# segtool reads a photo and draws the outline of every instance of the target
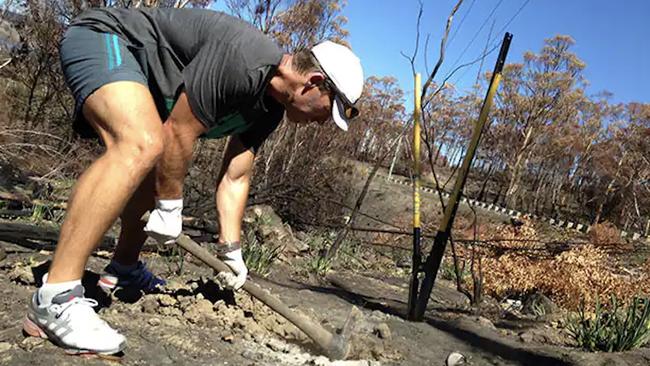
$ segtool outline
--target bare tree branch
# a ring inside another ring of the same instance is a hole
[[[454,16],[457,11],[464,0],[459,0],[454,7],[451,12],[447,19],[444,36],[441,41],[440,50],[440,55],[438,61],[435,66],[434,69],[424,84],[422,90],[422,95],[423,97],[427,95],[426,92],[436,75],[438,71],[444,60],[446,49],[446,44],[449,33]]]

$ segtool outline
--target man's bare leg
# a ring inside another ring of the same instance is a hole
[[[173,109],[163,126],[164,151],[156,169],[156,191],[157,197],[155,206],[144,229],[149,235],[162,243],[170,244],[180,235],[182,228],[182,215],[183,203],[182,199],[183,187],[183,182],[192,157],[193,145],[200,134],[206,131],[206,127],[196,118],[190,108],[186,94],[181,92]]]
[[[135,190],[160,157],[163,149],[162,124],[150,93],[146,86],[133,82],[116,82],[104,86],[91,95],[86,101],[83,108],[84,116],[97,131],[107,146],[106,152],[87,169],[78,181],[69,200],[67,214],[62,227],[58,243],[49,272],[47,283],[54,283],[70,281],[81,278],[88,258],[103,235],[116,219]]]
[[[204,133],[207,129],[203,124],[198,121],[192,112],[187,99],[187,95],[183,92],[179,96],[174,108],[163,126],[163,132],[165,149],[158,165],[156,180],[156,191],[159,199],[174,199],[181,198],[183,189],[183,181],[192,158],[193,147],[200,134]]]
[[[126,266],[136,264],[145,241],[147,237],[143,230],[145,223],[140,219],[145,212],[153,209],[155,204],[155,174],[153,171],[148,174],[134,193],[120,216],[121,222],[121,229],[120,234],[113,258],[114,261]]]
[[[183,181],[192,156],[193,145],[200,134],[205,131],[205,127],[194,118],[189,107],[185,93],[181,93],[174,109],[162,127],[164,150],[155,170],[150,173],[143,181],[131,198],[121,215],[121,231],[117,247],[113,259],[120,264],[126,266],[136,264],[143,245],[146,239],[146,235],[143,230],[145,225],[141,220],[142,215],[148,210],[154,209],[156,199],[182,199]]]

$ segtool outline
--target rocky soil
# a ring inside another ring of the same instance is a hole
[[[454,364],[483,365],[650,365],[650,348],[617,354],[595,354],[582,352],[572,347],[562,325],[564,314],[545,298],[537,298],[535,303],[487,299],[480,309],[472,308],[465,297],[454,289],[451,282],[437,280],[423,323],[405,322],[409,268],[408,251],[366,246],[353,253],[345,253],[325,278],[310,271],[316,240],[305,233],[295,232],[267,207],[254,207],[246,213],[245,224],[253,227],[252,238],[269,247],[282,246],[283,250],[265,277],[251,276],[253,280],[279,297],[290,307],[305,314],[333,332],[340,330],[354,305],[364,313],[353,336],[351,357],[347,360],[330,360],[323,356],[314,344],[296,327],[244,292],[233,293],[223,289],[215,282],[212,271],[190,257],[172,250],[158,251],[151,245],[143,258],[154,272],[167,279],[168,285],[157,294],[145,294],[122,291],[105,294],[96,285],[100,273],[111,257],[109,252],[97,251],[90,259],[84,279],[86,295],[97,300],[100,315],[127,336],[128,346],[124,353],[113,359],[83,358],[69,355],[48,341],[24,336],[21,327],[28,301],[47,269],[51,253],[52,241],[24,240],[0,241],[0,365],[99,365],[120,363],[126,365],[437,365]],[[357,226],[378,226],[376,221],[393,222],[396,217],[409,216],[409,187],[389,185],[382,179],[371,186],[364,210],[376,217],[361,216]],[[210,241],[215,229],[204,223],[197,229],[194,222],[185,222],[186,233],[199,241]],[[441,213],[430,207],[422,213],[434,218]],[[480,215],[485,220],[503,220],[503,218]],[[534,314],[540,305],[545,309],[542,316]],[[408,246],[408,238],[402,237],[401,244]]]
[[[470,365],[550,365],[579,364],[644,365],[650,361],[649,349],[615,355],[595,355],[579,352],[565,346],[565,338],[552,322],[501,311],[499,304],[488,305],[482,317],[473,313],[463,297],[442,281],[436,288],[424,323],[408,323],[399,316],[405,309],[406,283],[403,279],[383,276],[375,272],[360,274],[344,271],[332,272],[324,279],[308,278],[287,264],[278,264],[267,279],[253,279],[280,297],[290,306],[313,318],[332,331],[340,329],[353,304],[359,306],[364,314],[352,340],[353,348],[351,360],[335,361],[324,358],[306,336],[294,326],[243,292],[234,293],[222,290],[213,280],[212,272],[185,256],[180,276],[178,259],[148,253],[146,259],[151,267],[169,280],[169,284],[161,293],[145,295],[120,291],[106,295],[96,287],[97,276],[108,261],[108,252],[99,252],[91,258],[84,282],[88,295],[100,301],[99,314],[128,337],[128,347],[118,361],[98,358],[83,360],[83,364],[96,365],[118,362],[125,365],[205,364],[210,365],[443,365],[452,352],[459,352]],[[24,336],[20,329],[28,299],[47,267],[51,252],[36,252],[14,243],[0,242],[0,336],[0,365],[48,364],[53,365],[80,364],[80,357],[67,355],[48,341]]]

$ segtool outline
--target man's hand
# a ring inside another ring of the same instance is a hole
[[[153,238],[162,244],[173,244],[181,233],[182,229],[182,210],[183,206],[182,199],[178,199],[174,200],[156,200],[156,207],[151,213],[144,230],[147,235]]]
[[[243,260],[241,248],[238,242],[228,242],[224,243],[218,243],[216,246],[217,255],[234,273],[228,273],[222,272],[217,275],[217,279],[228,288],[236,291],[240,289],[244,284],[247,278],[248,270]]]

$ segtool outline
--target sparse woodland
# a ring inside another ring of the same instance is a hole
[[[530,45],[521,63],[508,63],[470,175],[465,196],[533,214],[598,225],[587,246],[532,257],[506,250],[520,245],[518,239],[539,239],[534,230],[516,238],[509,232],[480,227],[467,230],[479,240],[508,239],[500,250],[459,248],[458,256],[482,274],[463,283],[468,294],[477,284],[490,295],[501,298],[540,290],[562,306],[576,310],[583,299],[592,304],[598,295],[616,295],[626,300],[650,292],[650,261],[629,265],[609,255],[605,247],[613,243],[624,249],[617,236],[620,230],[650,234],[650,104],[640,103],[615,104],[607,90],[592,96],[586,91],[585,64],[574,51],[574,41],[569,35],[551,35],[543,44]],[[411,130],[411,106],[405,104],[405,94],[395,78],[368,75],[360,106],[362,114],[345,134],[333,126],[299,126],[284,122],[265,144],[256,160],[256,174],[249,202],[270,204],[291,226],[300,227],[306,222],[339,225],[345,224],[345,197],[358,195],[344,178],[351,159],[388,169],[394,161],[393,174],[412,175]],[[154,6],[207,7],[211,1],[88,1],[32,0],[6,3],[2,19],[14,26],[20,38],[0,56],[0,165],[16,167],[39,177],[43,181],[73,179],[102,149],[93,141],[82,140],[73,135],[70,122],[73,104],[59,69],[57,43],[68,20],[88,6],[136,7]],[[423,97],[424,112],[423,177],[437,176],[440,189],[451,190],[453,173],[461,161],[481,105],[489,77],[487,63],[477,78],[474,90],[466,94],[457,93],[452,84],[433,85]],[[346,18],[341,14],[345,0],[226,0],[230,13],[249,21],[276,40],[288,52],[328,37],[346,42]],[[185,189],[188,211],[194,216],[213,215],[214,183],[225,141],[205,141],[198,144]],[[395,62],[409,63],[396,56]]]

